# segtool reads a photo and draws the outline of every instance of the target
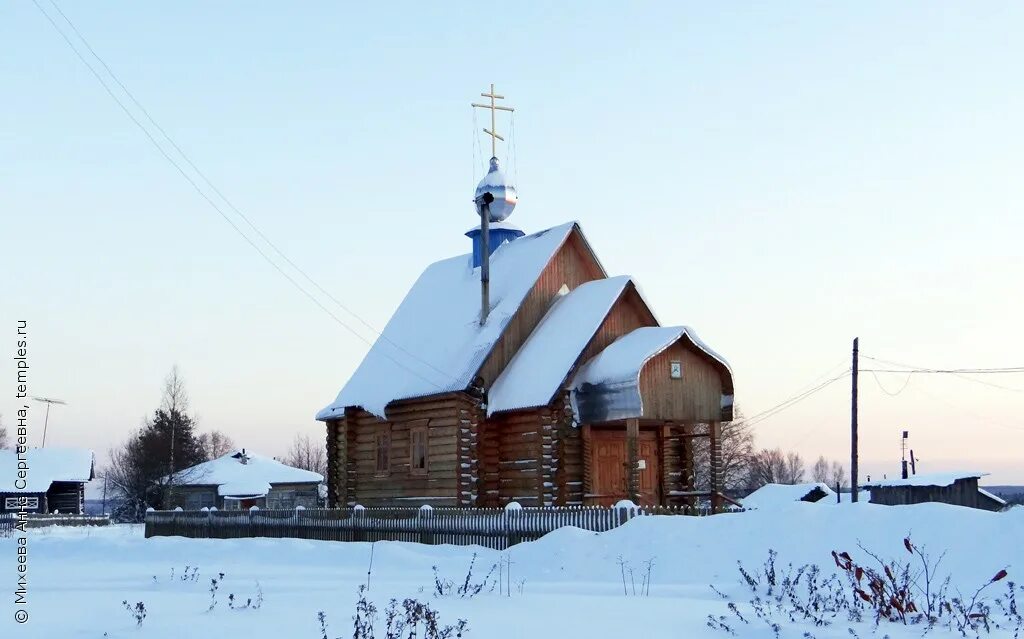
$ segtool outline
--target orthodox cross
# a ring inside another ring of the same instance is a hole
[[[481,93],[481,96],[490,99],[490,104],[483,104],[471,103],[472,107],[489,109],[491,112],[491,129],[484,128],[483,131],[491,136],[492,140],[492,157],[496,157],[496,140],[505,141],[503,137],[496,132],[496,110],[500,110],[514,112],[513,108],[497,105],[495,101],[504,99],[504,96],[496,94],[494,89],[494,85],[492,82],[489,93]]]

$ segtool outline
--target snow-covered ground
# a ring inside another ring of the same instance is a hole
[[[973,590],[1005,567],[1010,577],[993,587],[993,595],[1004,591],[1008,580],[1024,581],[1024,507],[999,514],[935,504],[901,507],[793,503],[777,509],[707,517],[644,517],[603,535],[566,528],[503,553],[474,547],[432,546],[392,542],[375,543],[369,597],[382,609],[389,598],[419,597],[440,611],[443,623],[467,618],[472,638],[643,637],[729,637],[725,630],[708,628],[708,615],[732,615],[711,585],[734,599],[749,618],[750,589],[740,581],[737,560],[751,571],[759,570],[771,548],[779,553],[778,564],[816,562],[828,574],[835,570],[831,550],[846,551],[859,558],[858,542],[883,556],[904,559],[904,536],[935,554],[948,551],[941,567],[965,590]],[[120,637],[173,638],[225,637],[319,639],[318,611],[326,612],[330,637],[350,637],[358,585],[367,583],[371,544],[274,539],[198,540],[175,538],[143,539],[140,528],[116,526],[104,529],[45,529],[30,537],[28,624],[15,624],[12,593],[0,609],[0,636],[77,638]],[[486,591],[471,599],[433,597],[435,564],[443,577],[461,583],[473,553],[478,553],[474,581],[505,556],[511,560],[511,596]],[[780,637],[851,638],[850,623],[838,618],[832,626],[784,625]],[[873,636],[871,625],[852,625],[859,636],[918,637],[922,628],[884,627]],[[13,539],[0,539],[0,557],[7,562],[8,594],[14,588],[16,547]],[[265,597],[261,609],[234,611],[227,606],[229,593],[242,601],[257,594],[257,581]],[[638,592],[652,559],[650,596],[633,596],[629,577],[623,594],[623,567],[631,568]],[[770,627],[755,620],[749,626],[733,621],[738,637],[773,637]],[[143,602],[148,615],[139,627],[121,604]],[[223,571],[216,609],[210,611],[210,579]],[[185,567],[198,568],[198,579],[181,580]],[[928,636],[953,636],[935,630]]]

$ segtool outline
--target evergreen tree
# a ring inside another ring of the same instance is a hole
[[[188,400],[183,381],[175,366],[166,380],[161,405],[147,421],[118,448],[111,451],[107,478],[125,498],[115,518],[124,521],[141,521],[147,507],[159,509],[170,507],[169,498],[174,486],[187,478],[181,471],[207,460],[206,453],[197,434],[195,421],[188,411]]]

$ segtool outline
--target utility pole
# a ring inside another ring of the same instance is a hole
[[[908,479],[908,462],[906,457],[907,447],[907,441],[909,432],[905,430],[902,433],[902,450],[901,471],[902,479]]]
[[[858,503],[858,383],[858,366],[859,338],[854,338],[853,343],[851,372],[852,376],[851,409],[851,503]]]

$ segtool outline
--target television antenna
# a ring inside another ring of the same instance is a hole
[[[39,402],[47,404],[46,413],[44,421],[44,429],[41,447],[45,447],[45,443],[48,424],[48,417],[51,405],[55,404],[62,405],[66,405],[66,402],[58,399],[42,397],[32,397],[33,400]]]

